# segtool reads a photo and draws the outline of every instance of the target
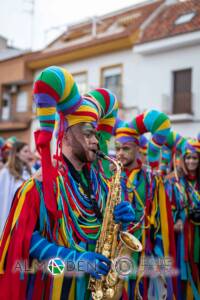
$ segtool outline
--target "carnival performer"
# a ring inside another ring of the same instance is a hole
[[[78,300],[90,298],[90,292],[87,288],[89,275],[98,280],[110,270],[110,259],[99,253],[95,253],[95,245],[100,233],[102,221],[104,217],[107,194],[110,188],[102,173],[93,164],[97,157],[96,152],[101,145],[98,140],[107,142],[111,135],[117,111],[117,101],[114,95],[106,89],[97,89],[81,97],[71,74],[61,67],[49,67],[41,72],[34,83],[34,98],[37,108],[37,113],[40,123],[40,130],[35,133],[36,147],[41,156],[42,168],[42,183],[35,178],[28,181],[24,184],[15,197],[13,205],[2,239],[0,249],[0,271],[3,273],[0,278],[1,299],[38,299],[78,299]],[[76,264],[82,262],[81,267],[84,277],[76,273],[73,275],[54,277],[39,270],[36,274],[29,275],[25,272],[13,272],[14,264],[20,261],[29,261],[36,258],[40,261],[47,260],[54,257],[58,257],[63,260]],[[128,223],[134,221],[135,215],[132,206],[127,202],[122,202],[114,207],[114,217],[116,222]],[[56,110],[60,116],[60,125],[58,133],[56,159],[58,163],[56,167],[52,166],[50,151],[50,143],[54,127]],[[88,264],[83,264],[84,260],[95,266],[89,269]]]
[[[32,173],[29,164],[30,152],[28,144],[24,142],[20,141],[15,141],[11,147],[10,152],[7,163],[4,166],[0,172],[0,230],[0,238],[7,218],[11,207],[13,198],[17,190],[22,184],[25,181],[30,178]]]
[[[174,175],[167,179],[165,184],[167,192],[171,202],[174,219],[174,227],[176,242],[176,253],[177,257],[176,261],[179,272],[178,281],[179,284],[178,289],[178,293],[177,300],[196,299],[194,300],[200,299],[200,276],[199,272],[200,268],[200,256],[199,258],[200,250],[200,142],[197,140],[188,139],[186,142],[184,138],[181,149],[182,172],[175,172]]]
[[[135,210],[136,216],[136,225],[128,229],[142,242],[144,250],[141,257],[138,253],[134,253],[132,258],[137,270],[140,263],[144,264],[145,259],[149,258],[154,254],[153,252],[157,246],[151,236],[151,230],[157,230],[154,227],[156,226],[155,221],[156,209],[157,195],[159,189],[161,188],[159,182],[161,179],[154,175],[150,168],[157,168],[159,164],[159,158],[161,146],[163,145],[170,131],[170,123],[168,117],[164,114],[155,110],[151,110],[137,116],[130,122],[123,121],[118,119],[115,125],[115,137],[116,157],[122,162],[124,169],[121,180],[123,194],[126,200],[131,202]],[[140,268],[136,276],[132,275],[129,280],[128,293],[129,299],[149,299],[151,291],[148,287],[149,286],[147,278],[149,276],[144,277],[147,270]],[[141,164],[140,155],[141,135],[147,132],[151,132],[152,136],[149,142],[145,165]],[[161,299],[161,285],[156,287],[154,283],[154,289],[157,289],[154,295],[154,299]],[[153,266],[148,267],[153,270]],[[155,197],[156,201],[154,202]]]

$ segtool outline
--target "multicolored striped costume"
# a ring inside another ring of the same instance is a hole
[[[74,170],[70,162],[63,158],[61,150],[64,128],[83,122],[90,123],[97,127],[100,138],[104,143],[108,141],[111,135],[117,111],[117,102],[115,96],[106,89],[97,89],[84,96],[80,95],[71,74],[59,67],[49,67],[40,74],[34,83],[34,97],[37,107],[37,113],[40,124],[40,130],[35,133],[36,145],[42,159],[42,183],[36,179],[31,179],[23,184],[16,196],[0,243],[0,281],[1,299],[14,299],[18,300],[29,299],[86,299],[90,296],[86,292],[88,276],[78,277],[54,277],[40,270],[33,274],[28,274],[24,268],[19,269],[19,261],[31,263],[30,257],[42,259],[56,255],[64,259],[68,257],[73,260],[77,255],[81,256],[85,250],[93,252],[102,224],[94,212],[93,205],[82,187],[74,176]],[[83,171],[78,175],[90,180],[93,197],[103,214],[109,186],[102,173],[91,164],[86,164]],[[58,148],[56,158],[62,162],[54,167],[51,160],[50,145],[56,118],[56,110],[60,117],[60,122],[58,134]]]
[[[134,235],[142,241],[144,250],[140,258],[137,252],[133,254],[133,260],[138,267],[139,265],[139,259],[142,263],[146,256],[151,257],[154,255],[163,257],[164,253],[160,249],[165,249],[165,254],[169,254],[170,250],[168,246],[170,236],[168,228],[169,224],[169,219],[166,208],[166,200],[163,182],[161,177],[152,175],[154,174],[148,169],[143,169],[141,165],[128,172],[124,172],[121,180],[124,197],[131,201],[136,211],[136,223],[139,223],[131,229]],[[151,132],[152,136],[149,142],[147,153],[147,161],[151,168],[157,168],[159,161],[160,149],[164,143],[170,131],[170,122],[166,115],[155,110],[150,110],[134,118],[132,122],[128,122],[117,120],[115,127],[116,142],[123,144],[130,142],[132,142],[139,146],[140,133]],[[141,266],[137,279],[134,275],[129,282],[128,292],[129,296],[129,299],[138,299],[136,298],[141,292],[143,299],[146,299],[151,296],[159,300],[158,289],[159,291],[158,281],[153,280],[149,284],[147,278],[143,278],[143,270]],[[166,236],[162,243],[161,234],[165,234]],[[168,291],[168,295],[172,292]]]
[[[176,248],[176,261],[179,272],[178,281],[178,289],[177,300],[192,299],[196,300],[200,298],[200,274],[199,270],[200,264],[200,228],[199,224],[192,221],[189,216],[190,209],[195,208],[200,208],[200,185],[199,178],[196,176],[186,175],[183,171],[181,175],[172,177],[166,180],[165,185],[168,196],[170,200],[175,224],[180,220],[183,222],[183,230],[179,232],[175,232]],[[198,140],[183,140],[181,149],[182,157],[183,159],[186,154],[193,153],[199,153],[200,145]]]

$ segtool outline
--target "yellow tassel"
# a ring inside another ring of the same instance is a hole
[[[165,192],[164,185],[161,179],[160,178],[159,187],[159,200],[160,214],[161,228],[163,240],[164,254],[166,256],[170,255],[169,254],[169,241],[168,236],[169,238],[168,223],[167,213],[166,200],[166,196]]]
[[[62,290],[63,281],[64,277],[64,274],[61,274],[61,275],[54,277],[53,283],[53,287],[52,300],[55,300],[60,299],[61,294]]]

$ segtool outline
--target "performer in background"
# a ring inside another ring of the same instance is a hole
[[[117,111],[117,100],[112,93],[104,89],[96,89],[84,96],[80,95],[72,76],[65,69],[57,67],[50,67],[41,72],[35,81],[33,94],[37,109],[37,113],[40,123],[40,130],[35,133],[36,147],[41,156],[42,168],[42,183],[37,178],[26,181],[15,197],[13,205],[2,239],[0,249],[0,281],[1,299],[38,299],[75,299],[79,300],[90,298],[90,292],[87,288],[89,275],[96,279],[100,279],[107,274],[110,268],[110,260],[103,255],[94,251],[96,242],[100,234],[102,221],[105,214],[106,199],[110,189],[109,183],[98,167],[98,163],[94,164],[97,157],[97,151],[102,144],[99,140],[103,143],[104,149],[111,135]],[[87,263],[80,265],[85,276],[64,276],[54,277],[39,271],[35,274],[29,275],[25,272],[12,272],[17,261],[29,261],[35,257],[40,261],[47,260],[53,257],[57,257],[75,264],[83,261],[92,264],[94,268],[89,268]],[[134,221],[135,215],[132,205],[127,202],[122,202],[114,207],[113,214],[116,222],[128,225]],[[50,143],[54,127],[56,110],[60,117],[60,125],[58,133],[56,158],[57,162],[56,168],[52,166],[50,150]]]
[[[176,240],[177,262],[177,266],[179,270],[179,278],[178,299],[194,299],[196,300],[200,298],[200,255],[199,257],[200,251],[200,142],[197,140],[188,139],[187,142],[184,138],[184,143],[182,143],[182,157],[181,162],[182,168],[182,172],[175,172],[174,176],[167,179],[165,184],[167,192],[171,202],[174,219],[174,228]]]
[[[146,270],[143,273],[144,261],[152,256],[165,256],[159,250],[161,237],[159,234],[158,219],[160,219],[162,214],[159,212],[157,195],[161,188],[163,192],[163,186],[159,185],[162,178],[154,175],[153,169],[157,169],[159,165],[160,153],[160,149],[165,142],[170,130],[170,123],[168,117],[164,114],[155,110],[150,110],[137,116],[130,122],[128,122],[117,119],[114,130],[115,134],[116,157],[122,162],[124,171],[121,178],[121,182],[124,198],[132,203],[136,214],[136,225],[129,229],[137,238],[141,240],[144,250],[141,257],[138,253],[134,253],[132,258],[135,265],[140,268],[137,277],[133,275],[129,283],[128,291],[129,299],[146,299],[154,296],[154,299],[161,299],[163,283],[159,284],[157,280],[146,279],[151,276],[145,274]],[[152,136],[149,142],[145,165],[141,164],[140,155],[141,135],[146,132],[151,132]],[[155,231],[157,239],[151,237]],[[169,240],[169,235],[164,238]],[[149,266],[152,271],[154,266]]]

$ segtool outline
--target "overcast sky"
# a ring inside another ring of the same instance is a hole
[[[146,0],[0,0],[0,35],[8,38],[10,45],[22,48],[29,48],[31,47],[36,50],[42,47],[64,31],[64,27],[62,25],[74,23],[93,16],[97,16],[111,12],[138,3],[144,2]],[[30,12],[33,6],[30,2],[34,2],[34,16],[32,19]]]

